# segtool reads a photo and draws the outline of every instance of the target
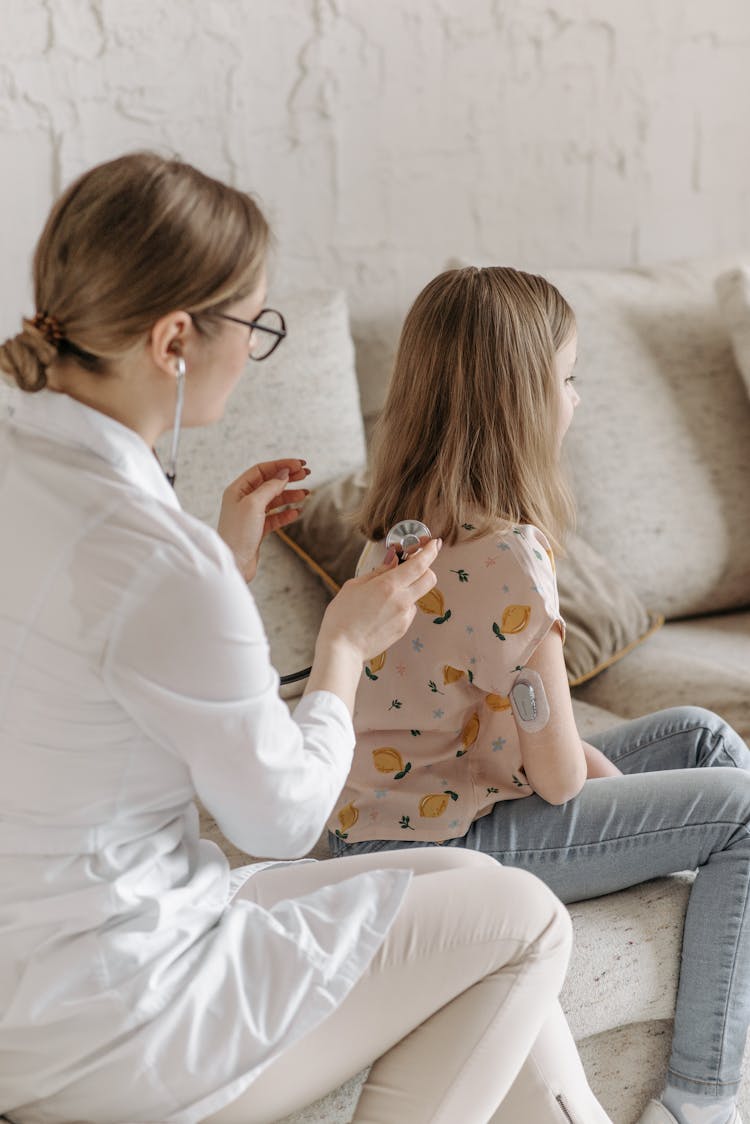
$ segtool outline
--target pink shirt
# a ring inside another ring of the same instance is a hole
[[[473,820],[490,811],[495,802],[529,796],[533,790],[525,776],[514,717],[507,697],[514,681],[550,628],[558,621],[563,632],[552,553],[544,535],[532,525],[521,525],[472,539],[468,524],[456,545],[443,547],[433,566],[438,583],[418,604],[418,612],[405,637],[366,665],[357,695],[354,722],[357,741],[352,769],[329,821],[329,829],[350,843],[375,839],[440,841],[465,834]],[[380,565],[386,551],[383,542],[368,544],[359,561],[359,573]]]

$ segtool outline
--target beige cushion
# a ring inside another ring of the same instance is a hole
[[[719,714],[750,744],[750,609],[742,612],[691,620],[669,622],[634,653],[576,691],[577,698],[627,717],[634,717],[666,707],[684,705],[701,705]]]
[[[575,310],[579,332],[578,383],[582,399],[566,442],[579,512],[578,530],[631,586],[646,606],[671,618],[740,607],[750,602],[750,406],[714,296],[713,279],[730,263],[713,260],[614,270],[537,268],[558,286]]]
[[[739,266],[721,274],[716,280],[715,285],[718,304],[729,333],[736,361],[749,395],[750,393],[750,266]]]
[[[332,479],[365,459],[364,434],[345,297],[339,290],[280,296],[275,302],[286,317],[289,335],[269,359],[261,363],[249,362],[245,375],[230,397],[223,420],[211,427],[186,430],[181,437],[177,474],[177,491],[184,508],[215,526],[223,488],[246,468],[263,460],[286,456],[303,456],[311,469],[310,486]],[[259,569],[251,587],[267,629],[272,661],[281,675],[295,671],[311,663],[315,640],[328,597],[309,570],[272,535],[263,545]],[[281,690],[287,699],[301,695],[305,682]],[[169,441],[169,434],[159,444],[163,453]]]
[[[661,618],[649,614],[638,598],[593,549],[576,535],[571,535],[568,556],[558,560],[557,568],[561,610],[567,626],[565,653],[569,679],[573,685],[583,682],[625,654],[661,624]],[[354,524],[352,514],[360,505],[367,483],[367,470],[360,467],[315,491],[308,500],[301,518],[280,534],[318,576],[332,593],[352,575],[366,540]]]
[[[177,473],[177,491],[184,508],[215,525],[223,488],[242,471],[257,462],[280,457],[302,457],[312,470],[309,487],[321,484],[364,461],[365,452],[364,433],[345,296],[338,290],[281,296],[274,303],[285,313],[289,335],[271,357],[262,363],[248,362],[247,370],[229,400],[223,420],[213,426],[184,431],[181,439]],[[160,444],[160,450],[167,447],[169,435]]]

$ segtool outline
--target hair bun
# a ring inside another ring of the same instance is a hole
[[[21,390],[33,392],[43,389],[47,383],[46,368],[57,358],[58,344],[63,337],[58,322],[53,318],[38,313],[33,319],[24,319],[22,332],[7,340],[0,347],[0,368],[12,376]]]

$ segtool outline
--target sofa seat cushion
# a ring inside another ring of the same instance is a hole
[[[671,621],[622,660],[588,683],[576,689],[576,698],[628,717],[634,717],[667,707],[681,705],[699,705],[719,713],[750,745],[750,609],[741,612],[680,621]]]

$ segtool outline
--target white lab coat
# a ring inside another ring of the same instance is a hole
[[[266,1065],[339,1005],[378,949],[400,905],[410,875],[395,870],[366,874],[265,911],[251,902],[229,903],[229,865],[216,845],[199,839],[194,796],[199,795],[227,836],[249,853],[295,859],[313,846],[348,773],[354,741],[349,714],[336,695],[316,691],[302,700],[292,718],[280,698],[261,620],[229,550],[214,531],[182,511],[151,450],[134,431],[64,395],[47,390],[33,395],[13,391],[9,418],[0,425],[0,1112],[22,1122],[195,1122],[239,1096]]]

